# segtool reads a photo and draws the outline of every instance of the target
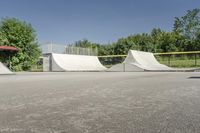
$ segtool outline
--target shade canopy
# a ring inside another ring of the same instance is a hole
[[[17,48],[16,48],[12,46],[0,46],[0,51],[18,51]]]

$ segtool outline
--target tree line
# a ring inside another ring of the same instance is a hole
[[[85,39],[83,40],[78,41],[70,45],[72,45],[80,47],[93,48],[97,47],[99,55],[112,55],[127,54],[129,49],[139,50],[143,51],[154,52],[165,52],[186,51],[196,51],[200,50],[200,8],[197,8],[192,10],[188,10],[186,14],[182,17],[175,17],[174,24],[172,28],[174,30],[167,32],[169,31],[164,31],[159,28],[155,28],[149,33],[144,33],[131,35],[125,38],[121,38],[117,41],[109,44],[106,44],[102,45],[97,43],[93,43]]]

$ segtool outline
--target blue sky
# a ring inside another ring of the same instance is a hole
[[[150,32],[154,28],[159,27],[164,30],[169,31],[172,29],[173,25],[174,17],[177,16],[179,17],[185,15],[187,10],[190,10],[195,8],[200,7],[200,0],[0,0],[0,17],[14,17],[32,24],[33,28],[36,30],[37,38],[40,43],[52,42],[62,44],[68,44],[81,39],[87,39],[93,42],[104,43],[113,42],[122,37],[125,37],[131,34],[146,32]]]

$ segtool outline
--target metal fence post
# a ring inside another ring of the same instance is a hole
[[[171,66],[171,60],[170,62],[171,55],[169,55],[168,58],[168,66]]]
[[[127,71],[125,69],[125,63],[123,63],[123,72]]]
[[[195,66],[197,66],[197,54],[195,52]]]

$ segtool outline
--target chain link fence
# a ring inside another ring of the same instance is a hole
[[[43,54],[48,53],[66,54],[82,55],[95,56],[99,55],[98,54],[98,49],[96,48],[86,48],[71,46],[57,44],[53,44],[51,43],[49,44],[44,44],[40,45],[40,48]]]
[[[154,54],[156,59],[162,64],[164,64],[171,67],[179,68],[196,67],[200,67],[200,51],[194,51],[192,52],[180,52],[162,53],[156,53]],[[116,64],[122,63],[125,60],[126,56],[127,55],[108,55],[106,56],[99,56],[99,59],[102,64],[109,68],[110,67]]]
[[[184,52],[168,53],[161,53],[155,54],[155,56],[160,63],[167,65],[167,66],[180,68],[185,67],[200,67],[200,52],[196,51],[197,52]]]

